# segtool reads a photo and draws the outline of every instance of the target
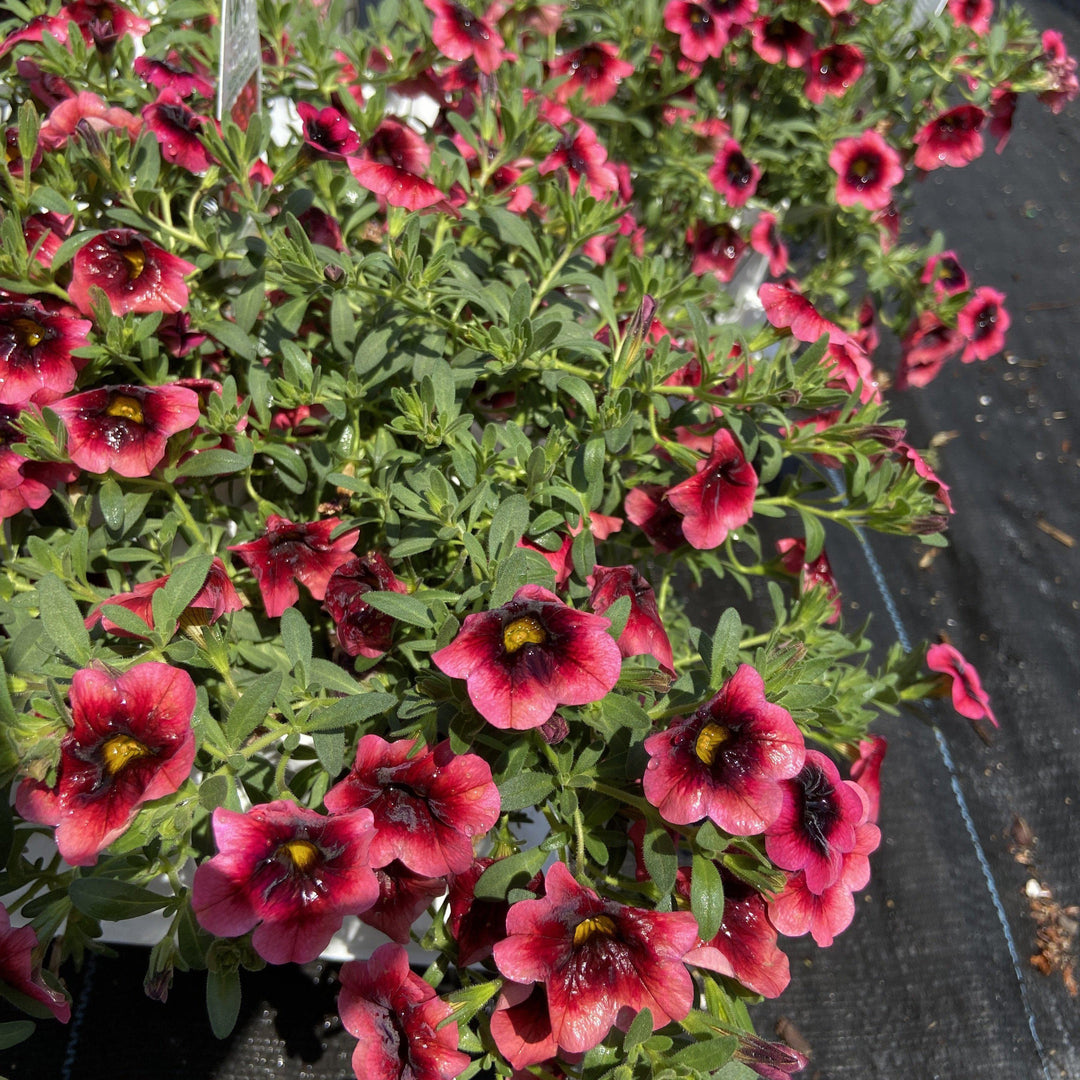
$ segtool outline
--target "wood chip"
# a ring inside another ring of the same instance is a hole
[[[1073,548],[1076,544],[1076,539],[1071,535],[1067,533],[1046,521],[1040,514],[1036,519],[1037,527],[1042,531],[1068,548]]]

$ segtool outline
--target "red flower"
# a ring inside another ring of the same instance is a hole
[[[87,359],[72,357],[72,350],[86,347],[92,323],[57,311],[50,311],[39,301],[27,296],[0,300],[0,405],[48,404],[73,389],[79,371],[86,365]]]
[[[384,198],[390,205],[403,207],[414,211],[432,206],[446,199],[446,195],[421,175],[427,170],[430,159],[430,148],[416,132],[394,119],[385,118],[357,156],[350,156],[347,160],[350,171],[361,186]]]
[[[90,314],[92,309],[91,286],[104,290],[114,316],[128,313],[177,312],[188,303],[188,288],[183,278],[196,269],[194,265],[165,251],[128,227],[104,231],[79,249],[72,261],[72,279],[67,291],[71,300],[83,314]]]
[[[863,74],[865,67],[863,54],[857,47],[847,44],[834,43],[814,52],[806,66],[804,93],[810,102],[820,105],[828,94],[842,98],[850,88]]]
[[[876,823],[879,815],[880,801],[880,773],[887,747],[887,740],[881,736],[875,735],[858,743],[859,758],[851,765],[850,776],[863,790],[867,797],[868,803],[867,821]]]
[[[805,561],[806,543],[804,539],[796,538],[784,538],[776,541],[776,547],[781,556],[781,563],[788,573],[799,576],[801,593],[806,593],[815,588],[825,589],[832,603],[832,615],[825,621],[830,624],[836,622],[841,613],[841,599],[839,589],[824,549],[817,558],[808,563]]]
[[[618,646],[622,656],[652,655],[674,678],[675,673],[670,642],[659,613],[653,588],[633,566],[607,567],[597,564],[588,579],[591,590],[589,603],[595,614],[602,614],[619,598],[626,595],[631,601],[630,613],[618,641]]]
[[[949,485],[940,479],[929,465],[915,449],[902,441],[898,441],[895,446],[895,451],[904,463],[910,464],[916,474],[924,480],[926,485],[950,514],[955,512],[951,501]]]
[[[0,983],[52,1013],[62,1023],[69,1022],[71,1011],[70,1002],[64,994],[46,985],[42,978],[40,962],[34,963],[33,954],[39,943],[33,927],[28,925],[12,929],[8,909],[0,902]]]
[[[200,418],[198,395],[191,389],[175,385],[155,387],[119,385],[90,390],[53,403],[49,407],[63,420],[67,433],[67,451],[72,462],[89,472],[101,474],[111,470],[124,477],[145,477],[164,459],[168,439],[179,432],[192,428]]]
[[[808,343],[814,343],[824,334],[828,333],[830,343],[843,344],[851,337],[848,333],[819,314],[811,302],[794,289],[787,286],[773,283],[765,283],[758,289],[758,295],[763,305],[766,318],[776,328],[789,329],[796,339]]]
[[[201,927],[220,937],[237,937],[255,927],[251,945],[270,964],[313,961],[341,927],[345,915],[366,911],[378,897],[378,885],[368,857],[373,831],[372,812],[362,809],[325,816],[286,800],[278,800],[238,813],[219,806],[213,813],[213,830],[218,853],[197,868],[192,887],[192,908]]]
[[[117,106],[109,106],[97,95],[89,91],[80,91],[79,93],[58,103],[51,111],[39,130],[39,145],[46,150],[60,149],[79,129],[80,125],[84,125],[99,134],[109,130],[124,130],[131,139],[137,137],[143,126],[140,118]]]
[[[457,61],[473,59],[478,69],[485,74],[493,73],[510,54],[505,51],[504,42],[498,30],[489,19],[476,16],[468,7],[453,0],[424,0],[425,5],[435,16],[432,28],[432,41],[445,56]]]
[[[669,32],[680,35],[679,48],[683,56],[696,63],[702,63],[709,57],[719,58],[730,39],[728,22],[718,17],[715,9],[721,5],[708,0],[697,2],[690,0],[669,0],[664,10],[664,23]]]
[[[613,1024],[626,1031],[635,1014],[649,1007],[654,1030],[687,1016],[694,999],[693,983],[681,959],[697,940],[697,922],[690,912],[656,913],[604,899],[578,883],[564,864],[558,861],[547,871],[545,897],[513,904],[507,917],[507,937],[494,946],[495,963],[503,976],[520,984],[542,983],[546,989],[552,1036],[559,1048],[574,1053],[589,1051],[606,1036]]]
[[[1080,80],[1077,75],[1077,60],[1068,54],[1062,35],[1059,31],[1051,29],[1043,32],[1041,42],[1044,51],[1042,59],[1045,69],[1045,75],[1050,84],[1050,89],[1044,91],[1038,95],[1038,100],[1047,105],[1055,115],[1060,113],[1067,103],[1075,99],[1080,91]]]
[[[687,228],[686,241],[692,248],[692,273],[700,275],[712,273],[722,282],[730,282],[746,249],[746,243],[735,229],[727,223],[712,225],[699,225]]]
[[[970,287],[968,275],[961,265],[955,252],[949,249],[931,256],[927,261],[920,279],[922,284],[932,284],[935,297],[940,304],[947,297],[966,292]]]
[[[134,70],[149,84],[161,90],[169,89],[175,91],[182,99],[197,94],[210,99],[214,96],[214,85],[203,73],[181,66],[178,54],[171,51],[163,61],[143,55],[134,60]]]
[[[677,718],[669,728],[646,739],[644,746],[650,758],[643,780],[644,795],[667,822],[687,825],[708,818],[731,835],[745,836],[763,833],[778,819],[784,799],[784,783],[799,774],[804,765],[805,747],[803,736],[786,710],[765,700],[763,679],[754,668],[743,663],[715,696],[687,719]]]
[[[945,166],[962,167],[980,155],[983,150],[983,142],[980,130],[986,118],[985,112],[976,106],[968,104],[956,107],[941,114],[918,131],[913,140],[917,148],[914,157],[916,167],[928,171]]]
[[[819,751],[807,749],[805,763],[797,776],[782,783],[782,806],[779,816],[766,832],[765,844],[768,855],[777,866],[790,871],[805,870],[807,888],[818,897],[831,885],[840,880],[844,855],[856,847],[856,826],[866,819],[865,797],[856,783],[842,780],[834,763]]]
[[[780,276],[788,269],[789,252],[780,239],[776,227],[777,219],[771,212],[762,212],[751,228],[750,243],[753,250],[768,259],[769,275]]]
[[[750,886],[722,871],[724,900],[723,915],[719,931],[709,942],[700,941],[684,958],[692,966],[701,967],[735,979],[748,989],[767,998],[779,997],[791,980],[788,957],[778,948],[776,930],[769,921],[764,898]],[[679,868],[675,891],[688,904],[691,893],[691,871],[687,868]]]
[[[158,140],[164,160],[176,164],[193,173],[203,173],[211,166],[212,159],[199,137],[199,133],[207,122],[206,118],[197,114],[185,105],[178,90],[167,88],[160,91],[157,100],[142,110],[143,119]]]
[[[417,739],[400,739],[390,743],[371,733],[360,738],[355,762],[348,776],[328,791],[323,802],[334,813],[366,806],[374,815],[376,834],[369,853],[372,867],[385,867],[396,858],[416,874],[433,877],[462,872],[474,863],[473,840],[489,831],[498,818],[501,801],[488,764],[476,754],[454,755],[446,741],[414,753]]]
[[[876,131],[868,130],[858,137],[838,140],[829,155],[829,164],[838,174],[836,193],[837,202],[842,206],[862,205],[871,210],[882,210],[890,204],[892,188],[902,181],[904,175],[899,155]]]
[[[723,543],[729,532],[751,520],[758,476],[734,436],[728,429],[720,429],[714,434],[711,455],[696,464],[696,474],[669,489],[666,496],[669,503],[683,515],[682,528],[688,542],[697,549],[712,549]]]
[[[552,94],[555,101],[566,103],[579,91],[585,101],[594,106],[605,104],[615,96],[620,81],[634,73],[634,64],[618,59],[618,46],[605,42],[598,42],[585,45],[571,52],[555,57],[551,63],[551,75],[555,77],[569,76]]]
[[[306,102],[298,102],[296,109],[302,123],[304,144],[321,155],[339,159],[358,152],[360,141],[347,116],[334,107],[319,108]]]
[[[667,553],[676,549],[686,542],[680,515],[663,497],[666,489],[657,484],[641,484],[628,491],[625,500],[624,509],[627,519],[641,528],[658,553]]]
[[[0,406],[0,521],[12,516],[25,509],[37,510],[45,504],[54,490],[62,483],[71,483],[79,474],[79,468],[67,463],[33,461],[17,453],[11,445],[23,442],[23,435],[15,429],[12,422],[20,413],[17,409]]]
[[[15,45],[23,41],[41,43],[46,32],[63,46],[68,43],[68,17],[66,13],[59,13],[55,15],[37,15],[21,28],[8,35],[0,45],[0,58],[7,54]]]
[[[612,166],[607,163],[607,151],[599,141],[595,132],[589,125],[581,123],[575,135],[566,134],[557,146],[540,164],[537,170],[540,175],[546,175],[562,168],[566,169],[571,192],[575,192],[582,179],[587,182],[590,194],[599,201],[619,191],[618,177]]]
[[[276,617],[299,600],[298,582],[302,583],[316,600],[323,600],[333,572],[351,559],[351,552],[359,537],[359,529],[348,530],[332,540],[330,536],[341,522],[334,517],[308,523],[295,523],[277,515],[269,515],[264,536],[256,540],[230,547],[251,570],[259,586],[267,616]]]
[[[1005,298],[1004,294],[986,286],[977,288],[972,298],[960,311],[957,316],[958,330],[967,341],[961,357],[962,362],[969,363],[976,359],[985,360],[1002,350],[1005,344],[1005,334],[1010,325],[1010,317],[1002,305]]]
[[[396,578],[386,558],[380,552],[371,552],[362,557],[350,559],[335,570],[326,586],[324,607],[333,619],[339,644],[348,655],[377,658],[389,650],[396,620],[370,606],[364,598],[370,591],[408,592],[407,586]]]
[[[376,949],[367,961],[347,961],[340,970],[341,989],[338,1006],[343,1025],[359,1042],[352,1056],[352,1066],[357,1080],[452,1080],[470,1065],[470,1056],[458,1051],[458,1028],[456,1022],[446,1022],[453,1014],[452,1008],[437,997],[434,988],[410,970],[408,954],[400,944],[385,944]]]
[[[762,18],[751,23],[752,43],[753,50],[767,63],[777,65],[784,63],[789,67],[800,68],[807,64],[814,50],[815,41],[812,35],[796,22],[783,18],[768,19]]]
[[[991,20],[993,13],[993,0],[948,0],[947,8],[954,21],[959,25],[965,25],[976,35],[981,37],[989,32]]]
[[[47,268],[51,268],[53,260],[62,243],[70,234],[74,225],[74,218],[69,215],[59,215],[50,211],[28,216],[24,221],[23,233],[27,251],[38,263]]]
[[[191,317],[188,312],[183,311],[165,315],[158,327],[157,336],[168,353],[178,359],[188,355],[203,344],[207,339],[207,334],[191,330]]]
[[[556,1057],[559,1047],[553,1035],[546,991],[543,982],[529,985],[503,980],[490,1021],[490,1033],[500,1053],[515,1070],[526,1070],[531,1065],[541,1064]],[[563,1058],[576,1058],[580,1056],[563,1054]]]
[[[606,632],[609,620],[570,608],[551,592],[538,585],[526,585],[516,591],[514,598],[500,608],[468,615],[454,642],[432,654],[432,661],[448,676],[466,679],[469,697],[477,711],[495,727],[522,730],[540,726],[550,718],[559,704],[580,705],[600,700],[616,685],[622,667],[619,647]]]
[[[57,782],[52,789],[40,781],[25,779],[17,791],[16,806],[25,820],[56,826],[56,843],[61,855],[73,866],[93,866],[99,854],[128,828],[142,803],[173,794],[189,776],[195,753],[195,738],[190,726],[196,699],[194,683],[186,672],[163,663],[145,662],[117,675],[96,667],[79,670],[74,675],[70,693],[73,726],[61,742]]]
[[[977,670],[952,645],[939,644],[929,648],[926,659],[927,667],[932,671],[941,673],[951,679],[951,693],[953,705],[957,712],[970,720],[975,721],[986,718],[997,728],[998,722],[991,708],[989,697],[983,688]]]
[[[762,171],[746,157],[737,141],[729,138],[719,150],[713,163],[708,172],[709,179],[731,207],[741,207],[754,195]]]
[[[902,390],[909,386],[925,386],[935,378],[947,360],[961,350],[963,338],[959,331],[946,325],[931,311],[923,311],[901,342],[901,360],[895,383],[897,389]]]
[[[1018,103],[1018,94],[1005,86],[995,87],[991,92],[991,108],[989,128],[990,135],[996,140],[995,147],[995,152],[1000,155],[1005,148],[1011,135],[1014,114]]]
[[[495,859],[486,857],[477,859],[464,872],[450,875],[448,897],[449,915],[445,924],[458,945],[457,963],[460,969],[479,962],[491,955],[494,944],[505,936],[505,924],[510,905],[506,900],[477,899],[475,895],[475,885],[484,871],[495,863]],[[540,894],[543,878],[537,873],[526,887],[535,894]]]
[[[232,584],[222,560],[215,556],[204,584],[182,614],[180,623],[190,625],[213,624],[227,612],[234,612],[243,609],[243,601]],[[105,631],[124,637],[133,636],[110,620],[103,610],[106,605],[117,605],[133,612],[147,624],[148,631],[153,629],[152,597],[154,593],[168,583],[169,574],[148,582],[136,584],[131,591],[112,596],[95,606],[85,621],[88,629],[100,623]]]
[[[359,916],[362,922],[373,927],[400,944],[409,944],[413,925],[432,903],[446,892],[447,885],[445,879],[426,877],[414,873],[396,859],[385,867],[374,870],[380,893],[376,902]]]

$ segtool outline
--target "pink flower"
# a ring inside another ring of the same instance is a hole
[[[959,331],[943,323],[938,316],[931,311],[923,311],[901,342],[901,361],[895,382],[896,388],[901,390],[911,386],[925,386],[935,378],[947,360],[958,353],[963,345],[963,338]]]
[[[360,149],[358,154],[347,158],[348,167],[359,184],[384,199],[388,204],[414,211],[433,206],[445,200],[447,195],[423,176],[430,162],[430,148],[415,131],[394,119],[386,118],[380,124],[370,139]]]
[[[571,192],[576,192],[579,183],[584,179],[588,185],[590,194],[599,201],[617,192],[619,188],[618,176],[612,166],[607,163],[607,151],[599,141],[595,132],[589,125],[581,122],[575,135],[566,134],[556,147],[538,166],[537,170],[540,175],[547,175],[565,167]]]
[[[152,58],[145,55],[137,57],[134,62],[134,70],[149,84],[161,90],[169,89],[175,91],[182,99],[197,94],[210,99],[214,96],[214,85],[202,71],[190,69],[182,65],[180,56],[175,52],[170,52],[164,60]]]
[[[508,901],[483,899],[475,897],[475,886],[480,877],[496,860],[488,857],[477,858],[470,867],[460,873],[450,875],[448,897],[449,915],[446,921],[446,927],[458,945],[457,964],[462,968],[480,962],[491,955],[494,944],[505,936],[506,917],[510,906]],[[543,880],[538,873],[525,888],[537,895],[541,892]]]
[[[195,597],[191,600],[180,619],[181,624],[190,625],[213,624],[227,612],[234,612],[243,609],[243,601],[230,580],[225,565],[219,557],[214,557],[205,582]],[[121,606],[134,613],[147,624],[148,632],[153,629],[152,599],[155,592],[169,582],[169,575],[137,584],[130,591],[112,596],[95,606],[85,621],[88,629],[100,623],[105,631],[123,637],[134,636],[115,624],[102,610],[107,605]]]
[[[784,538],[776,541],[776,548],[781,557],[781,563],[788,573],[798,576],[800,580],[800,592],[804,594],[814,589],[824,589],[831,601],[832,615],[824,621],[830,624],[835,623],[841,614],[841,601],[840,592],[825,551],[821,551],[816,559],[809,562],[805,560],[806,542],[802,538]]]
[[[995,87],[991,92],[991,108],[989,130],[991,137],[995,139],[995,152],[1001,155],[1011,135],[1014,114],[1019,100],[1017,93],[1011,90],[1006,85]]]
[[[480,18],[463,4],[450,0],[424,0],[425,5],[435,16],[431,31],[433,44],[446,56],[457,61],[463,61],[471,58],[481,72],[491,75],[510,54],[504,49],[504,42],[498,30],[489,17]]]
[[[942,113],[918,131],[913,140],[917,148],[914,157],[916,167],[928,171],[945,166],[962,167],[980,155],[983,150],[983,142],[980,130],[986,118],[984,111],[973,105],[961,105]]]
[[[351,1058],[356,1080],[452,1080],[468,1067],[471,1059],[458,1048],[458,1024],[446,1021],[454,1014],[452,1008],[437,997],[433,987],[410,970],[407,951],[399,944],[385,944],[376,949],[367,961],[348,961],[340,971],[341,989],[338,1006],[343,1025],[359,1042]]]
[[[621,669],[621,654],[615,641],[606,632],[609,622],[601,617],[569,608],[551,592],[538,585],[525,585],[516,591],[514,598],[499,608],[467,616],[454,642],[432,654],[432,660],[447,676],[466,679],[469,697],[477,711],[495,727],[522,730],[539,726],[549,719],[559,704],[581,705],[602,699],[616,685]]]
[[[378,885],[367,857],[373,834],[372,812],[362,809],[325,816],[286,800],[278,800],[238,813],[219,806],[213,813],[213,830],[218,853],[197,868],[192,887],[192,908],[201,927],[220,937],[236,937],[256,927],[251,944],[264,959],[273,964],[313,961],[341,927],[344,916],[367,910],[378,898]]]
[[[622,656],[652,655],[674,678],[672,647],[659,613],[653,588],[633,566],[605,567],[597,564],[588,579],[591,591],[589,603],[595,614],[602,614],[623,595],[631,599],[630,613],[618,641],[618,646]]]
[[[728,429],[720,429],[714,434],[711,455],[697,463],[695,475],[670,488],[666,497],[671,506],[683,515],[682,528],[687,541],[696,548],[705,550],[715,548],[724,541],[730,531],[738,528],[751,519],[758,476],[734,436]]]
[[[834,43],[814,52],[806,66],[804,93],[810,102],[820,105],[828,94],[842,98],[854,83],[862,76],[865,66],[863,54],[857,47],[849,44]]]
[[[547,871],[544,898],[513,904],[507,917],[507,937],[494,946],[495,963],[503,976],[519,984],[542,983],[546,989],[552,1037],[558,1047],[573,1054],[590,1050],[606,1036],[614,1024],[625,1031],[636,1013],[649,1007],[654,1030],[687,1016],[694,999],[694,987],[682,959],[697,941],[697,921],[690,912],[656,913],[603,899],[593,890],[580,886],[563,863],[557,862]]]
[[[692,249],[692,273],[700,275],[711,273],[719,280],[726,283],[732,280],[739,263],[746,251],[746,243],[733,226],[725,222],[714,225],[696,225],[687,229],[686,240]]]
[[[926,659],[927,667],[932,671],[941,673],[951,679],[951,692],[953,705],[957,712],[970,720],[975,721],[985,718],[997,728],[998,722],[991,708],[989,697],[983,687],[978,673],[974,666],[968,662],[958,650],[947,644],[938,644],[929,648]]]
[[[1062,111],[1067,103],[1075,99],[1080,91],[1080,80],[1077,75],[1077,60],[1068,54],[1062,35],[1058,30],[1049,29],[1043,32],[1041,43],[1044,51],[1042,60],[1045,68],[1045,76],[1051,87],[1038,95],[1038,99],[1049,107],[1056,115]]]
[[[200,416],[198,396],[193,390],[175,385],[152,387],[121,385],[94,389],[51,403],[49,407],[64,423],[67,433],[67,452],[72,462],[91,473],[103,474],[111,470],[124,477],[147,477],[164,458],[169,437],[195,426]]]
[[[490,1020],[491,1035],[499,1051],[513,1069],[521,1071],[555,1058],[560,1049],[553,1035],[545,985],[539,982],[530,985],[504,980]],[[563,1053],[562,1058],[578,1059],[581,1055],[570,1055]]]
[[[414,873],[397,860],[374,871],[380,893],[374,904],[359,915],[360,921],[373,927],[400,944],[409,944],[413,925],[432,903],[446,892],[446,881],[442,878],[425,877]]]
[[[84,358],[72,357],[72,350],[87,347],[92,323],[63,312],[47,309],[41,302],[30,297],[12,297],[0,300],[0,405],[48,404],[72,390],[79,371],[89,362]]]
[[[768,271],[771,276],[780,276],[788,269],[789,251],[780,239],[776,228],[777,222],[776,216],[769,212],[762,212],[751,228],[750,243],[753,250],[768,259]]]
[[[31,460],[18,454],[11,446],[23,442],[23,437],[11,423],[19,414],[19,410],[0,405],[0,522],[26,509],[35,510],[45,505],[53,491],[62,483],[72,483],[80,473],[78,467],[68,463]]]
[[[341,159],[358,151],[360,146],[359,138],[346,115],[332,106],[321,108],[306,102],[299,102],[296,107],[302,124],[304,144],[318,154],[333,159]]]
[[[784,781],[780,814],[767,831],[765,839],[766,852],[777,866],[790,871],[805,870],[807,889],[819,896],[841,877],[844,855],[856,847],[855,827],[866,819],[865,797],[856,783],[841,780],[834,762],[817,750],[807,750],[804,767],[794,778]]]
[[[570,76],[552,94],[555,101],[566,103],[579,91],[585,101],[594,106],[605,104],[616,94],[620,81],[634,73],[634,65],[618,58],[618,46],[607,42],[597,42],[584,45],[577,49],[554,58],[551,63],[551,76],[556,77]]]
[[[814,50],[815,43],[812,35],[796,22],[780,17],[771,19],[765,18],[756,19],[751,25],[753,50],[767,63],[777,65],[783,63],[792,68],[801,68],[807,64]]]
[[[28,925],[12,929],[8,909],[0,903],[0,983],[47,1010],[63,1024],[70,1020],[71,1008],[68,998],[62,993],[48,986],[43,980],[40,962],[34,963],[33,954],[39,943],[33,927]]]
[[[950,15],[958,25],[965,25],[976,35],[981,37],[989,32],[991,20],[993,13],[993,0],[949,0],[947,7]]]
[[[203,173],[209,168],[213,161],[198,135],[209,119],[198,115],[184,103],[178,91],[170,88],[160,90],[157,100],[142,110],[143,119],[158,140],[164,160],[176,164],[192,173]]]
[[[718,152],[714,161],[708,172],[708,177],[717,191],[723,195],[728,205],[734,208],[743,206],[754,195],[761,176],[761,170],[746,157],[737,141],[728,138]]]
[[[196,697],[194,685],[188,673],[160,662],[145,662],[117,676],[97,666],[80,670],[74,674],[70,695],[73,726],[60,744],[60,763],[54,788],[40,781],[25,779],[17,791],[16,806],[26,820],[56,826],[56,844],[62,856],[73,866],[93,866],[99,854],[128,828],[142,803],[173,794],[189,776],[195,755],[195,739],[191,726]]]
[[[108,106],[102,98],[89,91],[81,91],[74,96],[67,98],[55,105],[42,125],[38,137],[40,146],[47,151],[61,149],[83,124],[99,134],[113,129],[123,131],[131,138],[136,138],[143,128],[142,120],[126,110],[117,106]]]
[[[335,570],[326,586],[324,606],[334,621],[338,642],[348,655],[376,658],[386,653],[390,647],[396,620],[370,606],[363,597],[372,591],[408,592],[407,586],[396,578],[386,558],[380,552],[370,552],[363,557],[350,559]]]
[[[348,776],[329,790],[323,801],[331,812],[343,812],[365,806],[373,812],[376,832],[370,853],[370,864],[378,869],[398,859],[412,872],[427,877],[441,877],[449,873],[461,873],[474,863],[473,840],[487,833],[498,819],[501,801],[488,764],[479,755],[453,755],[447,741],[415,753],[417,739],[400,739],[390,743],[371,733],[360,738],[355,762]]]
[[[351,552],[359,537],[359,529],[348,530],[332,540],[331,535],[341,522],[333,517],[309,523],[296,523],[277,515],[269,515],[264,536],[256,540],[230,547],[251,570],[259,587],[268,617],[276,617],[299,600],[298,582],[302,583],[316,600],[323,600],[333,572],[352,558]]]
[[[194,265],[165,251],[130,228],[117,228],[103,232],[81,247],[72,260],[72,279],[67,291],[71,300],[84,315],[92,312],[91,287],[104,290],[113,314],[164,312],[177,312],[188,303],[188,289],[183,277],[197,269]]]
[[[871,210],[881,210],[890,204],[892,188],[902,181],[904,173],[898,153],[874,130],[867,130],[860,137],[839,139],[829,154],[829,164],[837,173],[836,199],[839,205],[847,207],[860,204]]]
[[[957,317],[958,329],[966,341],[961,358],[962,362],[969,363],[976,359],[985,360],[1002,350],[1005,344],[1005,334],[1012,322],[1003,305],[1005,294],[986,286],[976,289],[974,295],[960,311]]]
[[[644,795],[671,824],[689,824],[707,818],[733,836],[758,835],[771,827],[782,811],[786,783],[803,769],[806,751],[802,735],[787,711],[765,699],[762,676],[752,667],[743,663],[713,698],[687,719],[677,718],[665,731],[649,736],[643,745],[650,758],[643,780]]]
[[[935,297],[940,304],[947,297],[966,292],[970,287],[969,278],[954,251],[949,250],[930,256],[920,278],[921,284],[932,284]]]
[[[730,38],[727,23],[716,16],[716,8],[722,6],[710,0],[695,2],[691,0],[669,0],[664,10],[664,25],[671,33],[679,35],[679,49],[683,56],[696,63],[703,63],[708,57],[719,58]]]
[[[887,747],[887,740],[881,736],[875,735],[860,741],[858,747],[859,758],[851,764],[850,777],[863,789],[868,801],[867,820],[872,823],[876,823],[879,815],[880,801],[880,773]]]
[[[796,339],[808,343],[816,342],[823,334],[828,334],[830,343],[843,344],[851,337],[848,333],[819,314],[813,304],[793,288],[775,283],[765,283],[759,287],[758,295],[763,305],[765,316],[772,326],[781,329],[789,329]]]
[[[625,498],[624,511],[628,520],[641,528],[658,553],[669,553],[685,543],[680,515],[665,499],[666,489],[657,484],[641,484],[628,491]]]

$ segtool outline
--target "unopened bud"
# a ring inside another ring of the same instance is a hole
[[[757,1074],[770,1080],[780,1080],[804,1069],[809,1062],[805,1056],[783,1043],[768,1041],[749,1033],[739,1033],[738,1038],[738,1045],[733,1055],[735,1059],[745,1064]]]
[[[567,737],[569,730],[568,722],[557,712],[540,727],[540,734],[549,745],[557,744]]]
[[[908,525],[908,531],[918,535],[929,535],[944,531],[948,525],[948,516],[940,514],[931,514],[913,518]]]

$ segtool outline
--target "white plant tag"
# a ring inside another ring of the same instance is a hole
[[[260,108],[261,54],[256,0],[222,0],[221,25],[221,46],[217,104],[217,117],[220,122],[228,113],[244,129],[249,116]]]

